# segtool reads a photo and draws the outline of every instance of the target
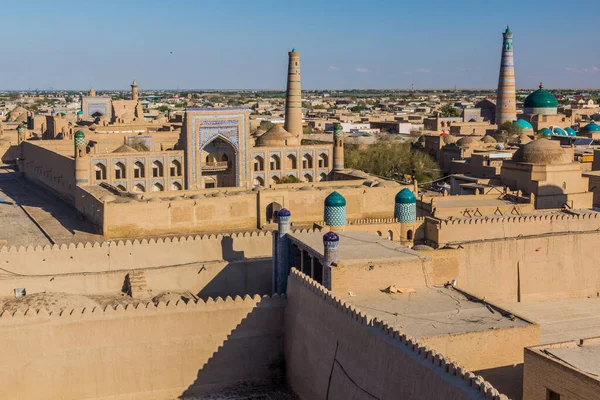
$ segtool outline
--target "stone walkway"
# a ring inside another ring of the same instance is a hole
[[[248,387],[224,391],[217,394],[212,394],[188,397],[183,397],[182,400],[292,400],[292,397],[285,387],[277,386],[270,386],[266,387]]]

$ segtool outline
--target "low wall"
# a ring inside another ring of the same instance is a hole
[[[30,142],[25,141],[21,144],[23,153],[23,161],[22,165],[25,178],[51,191],[60,197],[72,204],[74,203],[75,180],[74,172],[75,168],[75,163],[74,159],[60,154],[54,151]]]
[[[464,242],[534,236],[543,234],[589,232],[600,229],[600,212],[580,215],[554,214],[535,216],[495,217],[485,218],[457,219],[440,221],[429,218],[425,222],[431,229],[426,229],[427,239],[442,247],[448,244],[458,244]]]
[[[272,232],[250,232],[227,235],[211,235],[106,242],[96,243],[28,247],[10,248],[4,247],[0,249],[0,263],[5,273],[14,276],[23,276],[40,275],[51,276],[55,274],[100,272],[105,271],[127,270],[177,265],[219,260],[232,261],[272,256]]]
[[[216,261],[155,268],[143,268],[135,270],[144,274],[148,296],[152,296],[169,291],[181,293],[190,292],[201,298],[221,296],[231,296],[251,294],[272,294],[272,260],[268,258],[234,261]],[[58,292],[87,295],[113,295],[122,292],[129,269],[88,273],[72,273],[52,275],[28,276],[3,276],[0,280],[0,296],[14,296],[14,288],[25,288],[28,295],[36,293],[53,292]]]
[[[152,304],[91,310],[80,309],[49,314],[45,311],[9,314],[5,312],[0,318],[0,351],[3,355],[0,364],[3,398],[38,399],[51,397],[65,399],[99,398],[122,399],[172,398],[217,390],[221,388],[248,383],[272,383],[283,378],[283,319],[286,300],[276,295],[272,298],[262,297],[230,298],[195,302],[160,303],[156,306]]]
[[[364,314],[352,306],[347,305],[317,283],[293,268],[288,281],[288,303],[285,314],[285,357],[288,382],[300,400],[343,399],[355,398],[370,399],[507,399],[483,379],[413,339]]]

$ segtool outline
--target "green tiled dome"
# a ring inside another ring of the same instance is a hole
[[[591,133],[594,132],[600,132],[600,125],[599,125],[594,122],[589,123],[589,124],[582,128],[582,131],[585,132]]]
[[[395,202],[401,204],[407,204],[416,203],[416,197],[413,193],[412,191],[407,188],[403,188],[395,197]]]
[[[550,138],[552,135],[553,137],[553,133],[550,129],[546,128],[542,128],[540,131],[541,135],[546,138]]]
[[[533,130],[533,126],[527,121],[522,119],[519,119],[513,122],[513,126],[518,127],[519,127],[523,130]]]
[[[533,109],[538,108],[558,108],[558,102],[556,98],[549,92],[543,89],[543,85],[541,83],[539,89],[530,94],[524,101],[524,107]]]
[[[572,137],[577,136],[577,134],[574,129],[570,128],[572,127],[569,127],[565,128],[565,130],[568,136]]]
[[[344,197],[336,191],[335,191],[325,198],[325,207],[345,207],[346,205],[346,201]]]

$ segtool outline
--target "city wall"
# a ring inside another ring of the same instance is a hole
[[[457,219],[438,221],[430,218],[426,218],[426,224],[431,226],[425,228],[427,239],[437,244],[438,247],[475,241],[534,236],[544,234],[590,232],[600,229],[600,213],[591,213],[578,215],[554,214],[530,216],[492,217],[483,218]]]
[[[443,249],[423,253],[428,256],[437,255],[434,259],[434,272],[440,269],[439,263],[443,261],[448,267],[448,275],[454,274],[458,287],[478,297],[498,302],[537,301],[566,298],[580,298],[597,295],[600,290],[600,272],[597,267],[597,259],[595,250],[600,239],[600,232],[594,231],[580,233],[544,235],[483,241],[466,242],[456,245],[454,250]]]
[[[183,301],[122,307],[66,310],[60,313],[30,310],[25,313],[17,312],[12,315],[5,312],[0,316],[0,350],[3,355],[0,365],[0,373],[3,378],[2,398],[47,398],[49,392],[54,398],[69,399],[94,399],[98,398],[125,399],[176,398],[246,383],[272,383],[283,378],[283,319],[286,300],[276,295],[272,297],[241,297],[184,303]]]
[[[19,165],[22,165],[25,178],[51,191],[60,197],[72,204],[74,203],[75,182],[74,178],[75,162],[73,158],[62,155],[50,149],[26,141],[21,144],[23,155],[23,162]]]
[[[288,382],[300,400],[347,399],[357,395],[361,398],[460,399],[507,399],[482,378],[412,338],[376,320],[348,305],[314,281],[293,268],[288,283],[288,303],[285,313],[285,357]]]
[[[270,257],[272,250],[272,232],[255,232],[226,234],[217,234],[209,235],[151,239],[88,243],[84,244],[56,245],[0,248],[0,264],[6,273],[23,276],[34,275],[48,275],[75,273],[88,273],[179,265],[219,260],[232,261],[265,257]]]

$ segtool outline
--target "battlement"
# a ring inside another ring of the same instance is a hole
[[[13,312],[4,311],[0,315],[0,324],[30,321],[51,318],[66,321],[76,319],[121,316],[130,316],[134,317],[157,312],[181,312],[190,311],[209,312],[232,309],[276,306],[285,306],[286,299],[285,295],[274,294],[273,296],[247,295],[243,297],[236,296],[209,298],[205,301],[200,299],[196,301],[192,300],[186,302],[182,300],[175,301],[160,301],[156,303],[149,301],[134,304],[99,307],[85,308],[87,307],[68,309],[58,312],[51,311],[46,309],[28,309],[24,312],[18,310]]]
[[[584,214],[550,214],[534,215],[518,216],[496,217],[468,218],[464,218],[448,219],[439,221],[440,227],[450,225],[460,225],[487,224],[518,223],[567,221],[600,220],[600,213],[586,213]]]
[[[488,382],[484,380],[481,376],[477,376],[455,362],[438,353],[433,349],[423,344],[414,338],[407,335],[392,327],[385,322],[372,317],[353,306],[346,303],[311,278],[296,269],[291,269],[290,278],[300,283],[302,287],[310,291],[327,303],[346,314],[350,319],[364,326],[375,329],[382,333],[386,339],[406,348],[414,355],[429,364],[440,373],[456,377],[478,391],[482,399],[507,400],[507,396],[501,394]]]
[[[352,219],[348,219],[346,222],[347,225],[363,225],[386,224],[392,224],[399,223],[396,218],[390,217],[392,218],[372,218]],[[425,221],[425,217],[417,217],[416,220],[417,223],[421,223]],[[318,221],[313,224],[320,226],[324,226],[327,224],[323,221]]]

